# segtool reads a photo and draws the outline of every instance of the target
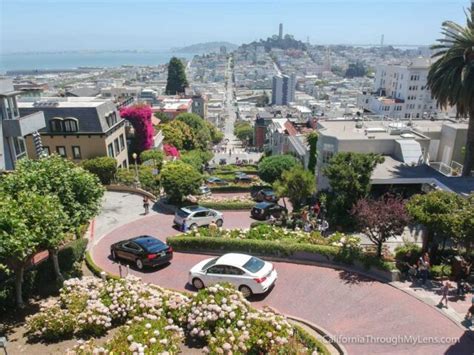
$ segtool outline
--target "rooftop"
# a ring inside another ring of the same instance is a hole
[[[97,99],[93,97],[41,97],[41,99],[29,97],[22,97],[18,99],[18,106],[22,108],[35,108],[50,107],[67,108],[90,107],[97,107],[109,101],[105,99]]]
[[[395,140],[408,138],[413,139],[428,139],[423,134],[413,131],[411,127],[402,122],[378,121],[358,121],[358,122],[350,120],[330,120],[326,121],[319,121],[318,123],[320,135],[331,136],[336,137],[341,140]],[[391,128],[394,131],[400,132],[397,134],[390,134]],[[411,134],[408,136],[405,134],[407,133]]]

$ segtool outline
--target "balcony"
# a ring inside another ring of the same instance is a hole
[[[7,120],[3,120],[3,131],[4,136],[9,137],[23,137],[41,129],[46,127],[44,113],[40,111],[29,115],[18,118],[20,119]]]
[[[460,176],[463,169],[463,165],[455,161],[452,161],[450,166],[442,162],[431,162],[429,163],[430,167],[436,170],[442,174],[449,177],[458,176]]]

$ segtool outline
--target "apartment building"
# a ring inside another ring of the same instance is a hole
[[[9,79],[0,79],[0,170],[11,170],[15,168],[16,161],[26,156],[35,157],[37,153],[33,144],[31,150],[27,152],[26,146],[25,137],[32,134],[45,127],[45,118],[42,112],[38,108],[27,113],[20,112],[17,101],[18,95],[22,94],[22,91],[14,90],[13,82]]]
[[[463,155],[462,151],[467,139],[467,123],[453,120],[414,120],[410,122],[396,121],[367,121],[341,120],[318,121],[318,159],[317,163],[318,189],[324,189],[329,187],[329,182],[323,173],[323,169],[334,155],[339,152],[375,153],[384,156],[385,162],[377,166],[372,176],[372,184],[382,185],[429,184],[436,184],[445,189],[467,194],[474,190],[474,178],[461,178]]]
[[[430,58],[420,58],[414,59],[409,65],[399,65],[387,64],[377,66],[373,89],[371,92],[365,91],[360,94],[358,98],[358,104],[364,111],[393,118],[410,119],[438,117],[441,111],[437,108],[436,101],[431,97],[431,93],[427,84],[427,78],[431,62]]]
[[[109,156],[115,158],[119,167],[128,167],[128,152],[125,129],[125,121],[120,116],[115,104],[110,100],[98,99],[90,97],[69,97],[63,98],[52,97],[39,100],[32,98],[23,98],[17,103],[21,114],[30,114],[37,111],[43,111],[46,122],[45,128],[40,131],[44,151],[48,154],[56,153],[75,162],[100,156]],[[26,143],[28,154],[33,154],[34,150],[33,137],[27,136]]]
[[[185,98],[165,97],[160,97],[159,101],[158,106],[152,106],[153,112],[161,112],[167,115],[170,119],[174,119],[177,116],[182,113],[191,113],[193,106],[192,107],[193,100]]]
[[[289,75],[277,75],[273,76],[272,89],[272,105],[289,105],[289,103],[294,101],[295,99],[296,78],[295,75],[287,76]]]

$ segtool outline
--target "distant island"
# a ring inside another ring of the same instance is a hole
[[[197,53],[201,54],[205,53],[218,52],[222,46],[226,47],[227,51],[232,51],[238,48],[238,45],[223,41],[218,41],[214,42],[208,42],[195,44],[179,48],[172,48],[172,52],[181,53]]]

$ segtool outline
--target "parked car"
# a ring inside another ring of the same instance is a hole
[[[208,182],[206,183],[217,185],[227,185],[228,183],[229,182],[221,178],[217,177],[209,177],[206,181]]]
[[[189,283],[193,285],[197,290],[218,283],[224,282],[233,284],[245,297],[249,297],[254,294],[259,294],[267,292],[277,279],[277,272],[272,263],[264,261],[258,258],[244,254],[230,253],[217,257],[203,260],[192,268],[189,273]]]
[[[198,194],[204,196],[206,196],[211,195],[211,191],[209,187],[207,185],[203,185],[199,187]]]
[[[219,165],[226,165],[227,164],[227,160],[225,158],[221,158],[219,162]]]
[[[263,201],[272,202],[278,202],[279,198],[276,194],[272,189],[263,189],[259,191],[258,191],[256,195],[255,196],[255,200],[258,202],[265,202]]]
[[[173,251],[172,247],[154,237],[146,235],[142,235],[137,237],[112,244],[110,248],[110,255],[113,260],[121,260],[128,261],[135,264],[135,265],[140,271],[145,267],[153,267],[165,264],[171,261],[173,257]]]
[[[241,172],[237,172],[235,175],[234,181],[237,183],[240,182],[252,182],[253,178],[251,176]]]
[[[217,226],[221,227],[224,221],[222,213],[215,210],[200,206],[189,206],[178,209],[175,215],[174,220],[174,224],[180,227],[186,226],[186,227],[191,229],[203,226],[208,226],[211,222],[215,222]]]
[[[251,211],[251,216],[256,219],[260,220],[264,220],[269,219],[271,215],[275,218],[279,218],[283,212],[287,213],[287,209],[285,207],[272,202],[260,202],[253,207]]]

